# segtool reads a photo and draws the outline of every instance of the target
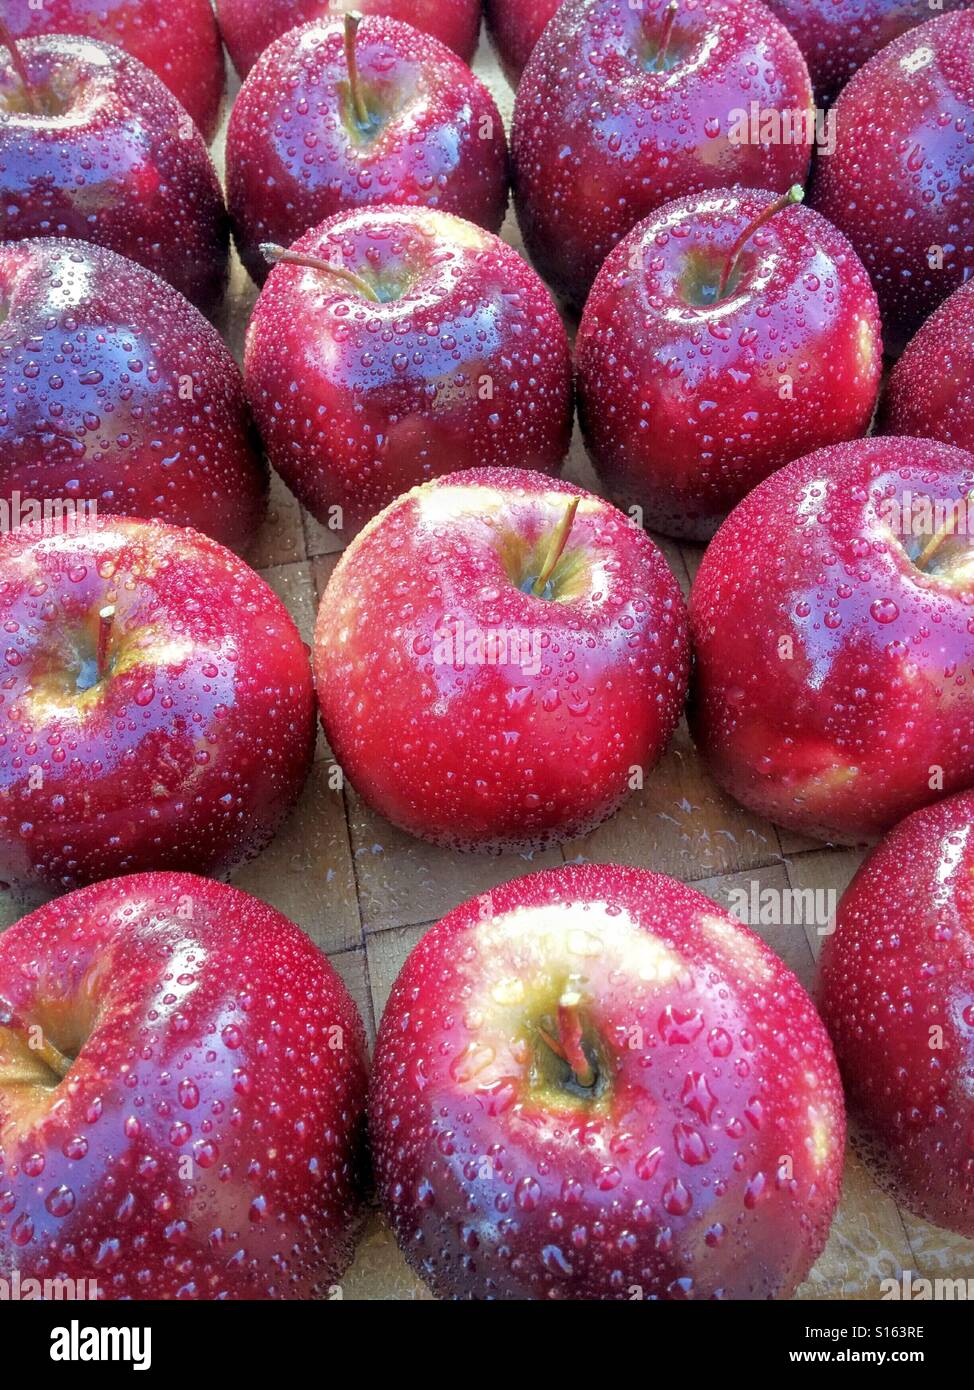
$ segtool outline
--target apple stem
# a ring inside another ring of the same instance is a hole
[[[564,550],[581,500],[579,496],[575,496],[570,499],[564,515],[553,536],[542,569],[534,583],[531,592],[536,596],[542,596],[547,585]]]
[[[745,229],[735,242],[722,270],[716,297],[718,301],[723,298],[727,285],[731,278],[740,255],[750,238],[771,218],[787,207],[801,203],[804,198],[804,190],[801,185],[796,184],[777,200],[766,207]]]
[[[665,62],[678,8],[678,0],[670,0],[664,14],[658,50],[654,61],[653,72],[665,72]]]
[[[379,296],[368,282],[345,267],[335,265],[319,257],[287,249],[275,243],[261,243],[260,248],[263,257],[272,265],[282,263],[293,264],[325,272],[345,281],[361,295],[376,303],[381,303]]]
[[[946,517],[943,523],[926,544],[915,561],[916,567],[924,572],[944,541],[949,536],[956,533],[950,517]],[[970,491],[964,500],[964,506],[968,511],[974,504],[974,491]]]
[[[0,1027],[4,1027],[22,1041],[29,1051],[35,1054],[60,1078],[65,1077],[73,1064],[73,1059],[65,1055],[49,1041],[41,1028],[30,1025],[23,1019],[4,1001],[0,998]]]
[[[107,669],[107,657],[113,622],[116,612],[115,604],[111,604],[102,608],[99,613],[99,624],[96,653],[96,668],[99,681],[105,676]]]
[[[360,12],[354,11],[346,14],[344,24],[344,46],[349,78],[349,86],[355,118],[361,129],[368,130],[372,123],[370,114],[361,89],[356,53],[356,34],[363,17]]]
[[[6,22],[0,17],[0,43],[8,50],[13,68],[23,87],[26,101],[31,112],[36,115],[42,114],[22,55],[10,29]]]
[[[570,984],[560,997],[557,1013],[558,1038],[554,1039],[543,1029],[539,1030],[545,1042],[572,1070],[576,1083],[583,1088],[591,1088],[595,1083],[595,1072],[585,1053],[582,1043],[582,1028],[579,1012],[582,996],[578,989]]]
[[[558,1006],[558,1023],[559,1035],[567,1063],[571,1067],[578,1084],[583,1087],[591,1087],[595,1080],[595,1073],[582,1047],[582,1029],[579,1014],[579,1007],[582,1001],[580,992],[573,989],[563,993]]]

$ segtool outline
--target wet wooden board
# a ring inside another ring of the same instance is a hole
[[[371,1040],[399,968],[426,928],[458,903],[496,884],[539,868],[577,860],[634,864],[678,877],[726,905],[732,890],[751,887],[843,890],[861,858],[856,852],[828,849],[782,831],[739,808],[715,786],[682,724],[663,761],[616,817],[590,835],[540,856],[493,859],[452,855],[407,836],[370,811],[350,788],[334,789],[329,751],[320,737],[315,765],[302,797],[273,844],[233,880],[294,919],[331,958],[361,1009]],[[974,1277],[974,1245],[904,1213],[878,1188],[860,1161],[849,1152],[842,1201],[826,1249],[797,1296],[810,1299],[866,1299],[879,1297],[879,1280],[910,1270],[918,1277]],[[336,537],[313,521],[275,478],[268,518],[248,559],[284,600],[309,642],[316,608],[341,546]],[[407,1268],[381,1218],[374,1212],[342,1289],[344,1298],[416,1300],[431,1296]],[[813,927],[757,928],[808,987],[812,984],[821,938]],[[234,256],[231,290],[219,324],[239,361],[256,291]],[[483,40],[474,67],[492,89],[509,130],[513,96]],[[699,562],[701,549],[659,542],[685,591]],[[593,490],[599,490],[576,431],[564,475]],[[0,930],[45,899],[43,894],[21,897],[0,893]],[[512,212],[505,223],[504,238],[523,251]],[[221,170],[224,131],[214,147]]]

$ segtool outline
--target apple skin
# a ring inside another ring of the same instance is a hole
[[[473,60],[479,36],[481,13],[480,0],[216,0],[219,26],[236,71],[244,79],[260,56],[273,41],[299,25],[326,17],[354,12],[397,19],[439,40],[469,65]]]
[[[357,1009],[332,966],[295,923],[241,890],[187,874],[149,873],[104,881],[55,900],[8,929],[0,940],[0,1003],[76,1060],[62,1082],[11,1029],[0,1026],[0,1275],[96,1281],[102,1299],[305,1299],[326,1297],[350,1262],[360,1224],[366,1087],[365,1035]]]
[[[161,80],[144,65],[116,47],[79,37],[56,35],[23,40],[18,46],[33,81],[43,84],[52,81],[67,91],[62,115],[39,115],[18,108],[23,99],[21,85],[4,50],[0,52],[0,242],[54,235],[89,241],[130,257],[171,283],[204,312],[213,313],[226,288],[229,247],[228,221],[221,188],[202,136]]]
[[[974,451],[974,282],[969,282],[954,291],[921,327],[889,374],[881,404],[878,426],[882,434],[909,435],[937,439]]]
[[[880,50],[902,34],[930,18],[934,7],[929,0],[764,0],[768,7],[793,34],[807,62],[818,103],[832,103],[854,73]],[[952,12],[968,7],[971,0],[937,0],[936,11]]]
[[[373,106],[380,98],[392,111],[370,138],[352,137],[344,112],[348,104],[343,20],[333,19],[301,26],[270,45],[247,77],[231,113],[227,139],[227,183],[230,211],[240,256],[255,282],[262,285],[269,268],[259,248],[264,241],[289,245],[304,232],[343,210],[380,203],[428,206],[466,218],[494,232],[499,231],[507,206],[507,145],[502,121],[490,92],[450,50],[431,37],[397,21],[379,17],[364,18],[355,41],[358,69]]]
[[[683,709],[689,661],[684,604],[676,581],[649,537],[608,503],[568,483],[515,469],[477,469],[434,480],[402,497],[369,523],[343,554],[322,597],[315,634],[314,663],[323,727],[342,770],[369,805],[408,832],[454,849],[526,853],[586,832],[615,812],[631,788],[635,768],[647,774],[659,759]],[[546,598],[522,591],[517,585],[538,577],[551,540],[573,496],[582,500]],[[524,632],[523,648],[495,635]]]
[[[824,1245],[841,1184],[845,1125],[841,1085],[827,1034],[804,988],[770,948],[701,893],[665,876],[613,865],[572,865],[514,880],[458,907],[420,939],[394,985],[381,1022],[370,1084],[369,1125],[379,1198],[408,1262],[441,1298],[598,1300],[787,1298],[805,1277]],[[570,982],[580,990],[583,1033],[598,1079],[586,1093],[537,1031],[553,1031],[559,995]]]
[[[964,11],[935,18],[894,40],[856,73],[835,104],[836,148],[831,155],[818,159],[812,191],[813,204],[848,237],[870,274],[879,300],[888,352],[897,354],[929,314],[967,277],[974,257],[974,198],[969,177],[971,131],[974,127],[974,12]],[[930,269],[931,247],[943,250],[943,268]]]
[[[246,385],[271,461],[304,505],[323,525],[340,512],[344,529],[356,529],[408,489],[440,473],[464,468],[513,465],[555,473],[568,452],[573,424],[572,369],[567,335],[545,284],[513,249],[475,225],[434,210],[389,206],[342,213],[299,238],[292,249],[343,266],[393,298],[377,304],[328,273],[289,263],[278,264],[261,293],[248,329],[245,357]]]
[[[314,741],[314,702],[307,650],[285,607],[263,580],[229,551],[196,532],[156,522],[98,516],[60,534],[24,527],[0,536],[0,612],[5,632],[3,703],[0,707],[0,878],[20,884],[37,883],[62,890],[116,874],[155,868],[222,873],[263,849],[299,794],[310,766]],[[96,665],[100,611],[115,604],[107,652],[107,673],[99,680]]]
[[[645,526],[672,535],[701,541],[711,537],[723,516],[767,474],[813,449],[863,435],[869,427],[879,387],[882,359],[881,331],[876,300],[865,271],[846,239],[819,215],[800,205],[780,209],[744,244],[728,294],[708,304],[701,297],[716,289],[735,243],[753,221],[777,201],[777,194],[752,190],[716,190],[667,203],[625,237],[604,262],[586,304],[576,344],[576,368],[582,429],[595,469],[619,507],[641,506]],[[783,380],[791,383],[792,399],[782,399]]]
[[[911,1212],[969,1238],[974,1238],[974,1109],[970,1081],[974,1057],[974,855],[971,848],[974,793],[965,792],[908,816],[872,853],[840,900],[834,933],[825,944],[818,992],[823,1016],[831,1033],[844,1079],[853,1134],[886,1189]],[[933,1029],[942,1029],[942,1046],[932,1043]]]
[[[566,0],[537,43],[517,91],[511,140],[516,211],[527,249],[544,278],[580,310],[602,261],[622,237],[664,202],[696,192],[739,184],[783,193],[806,178],[811,150],[807,144],[748,145],[731,143],[732,112],[748,110],[752,101],[764,109],[804,111],[811,107],[811,91],[804,61],[789,32],[756,0],[706,0],[678,9],[668,52],[679,63],[665,74],[648,71],[631,57],[633,46],[658,43],[667,0],[649,0],[635,9],[624,0]]]
[[[186,109],[209,144],[216,134],[226,82],[222,44],[210,0],[42,0],[4,0],[4,18],[15,39],[55,33],[80,35],[120,47],[152,70]]]
[[[706,551],[691,592],[690,619],[696,660],[690,710],[693,735],[721,786],[750,810],[797,832],[840,843],[860,843],[876,838],[912,810],[974,783],[974,691],[968,678],[974,658],[974,621],[971,617],[974,550],[968,535],[956,535],[922,570],[916,563],[931,535],[911,535],[894,511],[912,497],[916,527],[924,526],[918,499],[958,503],[974,488],[974,456],[936,441],[871,437],[818,451],[785,467],[760,484],[729,516]]]
[[[199,529],[238,552],[247,549],[267,509],[267,472],[248,407],[239,369],[213,326],[175,289],[135,262],[88,243],[48,237],[0,244],[0,494],[38,500],[64,499],[96,505],[106,513],[145,516]]]
[[[561,0],[485,0],[485,16],[488,29],[502,68],[511,86],[516,89],[531,54],[545,26],[560,6]]]

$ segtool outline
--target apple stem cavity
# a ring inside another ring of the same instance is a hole
[[[10,1032],[33,1054],[37,1057],[61,1080],[67,1075],[73,1064],[73,1059],[62,1053],[48,1038],[40,1026],[29,1024],[4,1001],[0,998],[0,1026]],[[19,1079],[16,1077],[6,1077],[7,1081]]]
[[[97,676],[100,681],[107,673],[107,665],[108,649],[111,637],[113,621],[116,613],[116,608],[113,603],[102,608],[99,612],[99,623],[96,653],[96,666]]]
[[[739,258],[747,243],[756,232],[775,215],[786,208],[801,203],[804,198],[804,190],[801,185],[796,184],[777,200],[769,205],[750,223],[736,240],[724,265],[719,282],[716,299],[720,300],[724,297],[727,286],[732,277]]]
[[[375,303],[382,303],[380,297],[369,283],[347,268],[333,264],[320,257],[293,251],[274,243],[262,243],[259,250],[270,265],[281,263],[292,264],[317,270],[343,280],[359,294]]]
[[[344,45],[346,62],[348,70],[349,88],[355,120],[361,130],[368,131],[373,123],[361,86],[356,54],[356,34],[363,17],[361,13],[354,11],[346,14],[344,22]]]
[[[22,55],[10,29],[6,22],[0,17],[0,44],[8,50],[12,66],[23,88],[25,101],[31,113],[35,115],[42,114],[39,103]]]
[[[664,13],[658,49],[651,70],[655,72],[666,72],[666,59],[677,13],[679,8],[678,0],[670,0]]]
[[[581,498],[575,495],[569,501],[565,513],[552,538],[544,564],[531,589],[533,596],[542,597],[568,541]]]

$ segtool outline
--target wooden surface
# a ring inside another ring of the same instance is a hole
[[[334,790],[331,762],[322,738],[308,786],[280,834],[262,856],[236,874],[234,881],[298,922],[330,957],[360,1007],[371,1039],[399,967],[426,927],[458,903],[508,879],[565,861],[586,860],[640,865],[685,880],[723,904],[734,887],[844,889],[859,861],[858,853],[820,847],[751,816],[725,797],[712,782],[682,725],[663,761],[616,817],[589,836],[539,856],[495,859],[459,856],[412,839],[371,812],[350,788]],[[849,1153],[842,1201],[827,1247],[798,1297],[851,1299],[879,1297],[879,1280],[909,1269],[918,1277],[974,1277],[974,1241],[964,1241],[900,1211],[875,1185],[859,1160]],[[309,643],[316,607],[335,562],[339,541],[309,518],[277,479],[273,480],[270,513],[249,560],[286,603]],[[373,1215],[342,1293],[354,1299],[425,1299],[431,1296],[409,1271],[379,1217]],[[821,938],[813,926],[757,928],[807,986],[811,986]],[[235,257],[231,291],[220,325],[239,360],[255,292]],[[512,95],[483,39],[474,67],[492,89],[509,130]],[[702,551],[661,541],[666,558],[686,590]],[[598,491],[577,432],[564,475]],[[0,894],[0,928],[44,900],[20,898]],[[522,250],[512,212],[502,235]],[[214,152],[222,171],[222,131]]]

